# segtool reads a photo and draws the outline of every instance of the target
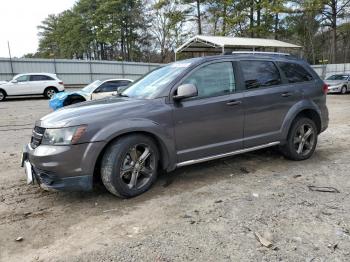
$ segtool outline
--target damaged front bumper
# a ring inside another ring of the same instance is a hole
[[[93,177],[94,169],[98,154],[95,153],[101,151],[105,143],[97,142],[78,145],[72,145],[63,147],[43,146],[43,145],[33,149],[28,145],[24,146],[21,163],[24,168],[27,181],[28,184],[37,184],[42,188],[46,190],[73,191],[88,191],[92,190],[93,184]]]

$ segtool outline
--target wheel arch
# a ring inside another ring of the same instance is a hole
[[[58,92],[58,88],[54,86],[47,86],[44,90],[44,95],[46,91],[46,90],[50,88],[52,88],[56,90],[56,92]]]
[[[309,118],[315,122],[317,129],[318,134],[321,133],[322,126],[321,113],[317,106],[314,102],[308,101],[309,102],[302,101],[301,102],[297,104],[289,110],[289,111],[286,116],[282,126],[282,136],[284,141],[287,138],[290,128],[295,119],[303,116]]]
[[[0,87],[0,91],[3,91],[5,94],[6,97],[8,95],[5,89],[1,88]]]
[[[93,175],[94,177],[94,181],[98,181],[99,180],[101,175],[100,172],[101,162],[104,154],[107,148],[113,143],[117,140],[121,138],[126,136],[139,134],[147,136],[152,138],[156,144],[157,147],[159,151],[159,158],[160,168],[163,169],[168,169],[168,168],[170,164],[170,156],[164,141],[157,135],[152,132],[143,130],[134,130],[132,131],[126,131],[122,133],[120,133],[113,137],[108,140],[108,141],[99,153],[94,166],[94,171]]]

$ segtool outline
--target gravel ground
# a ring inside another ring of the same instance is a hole
[[[19,167],[20,153],[23,145],[29,140],[34,121],[49,112],[48,101],[41,98],[11,99],[0,104],[0,261],[311,261],[350,261],[350,181],[349,177],[350,141],[350,95],[332,95],[327,98],[330,111],[330,128],[320,136],[317,150],[311,159],[301,162],[287,161],[274,149],[264,150],[179,169],[169,174],[162,174],[153,188],[141,196],[128,200],[121,200],[111,195],[101,187],[90,193],[45,192],[36,186],[28,186],[25,182],[24,171]],[[309,185],[335,187],[340,193],[310,191]],[[258,240],[257,234],[273,244],[266,248]],[[22,241],[15,240],[22,236]]]

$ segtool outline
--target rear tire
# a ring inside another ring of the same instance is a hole
[[[5,91],[1,90],[0,91],[0,101],[4,101],[6,97],[6,95]]]
[[[57,89],[53,87],[49,87],[45,89],[44,94],[45,98],[50,99],[57,93]]]
[[[315,150],[317,143],[318,133],[316,125],[313,120],[304,117],[300,117],[295,119],[292,124],[289,131],[286,144],[281,147],[281,151],[285,157],[291,160],[299,161],[301,160],[305,160],[311,157]]]
[[[345,86],[344,85],[341,89],[341,94],[346,94],[347,92],[347,87]]]
[[[152,138],[144,135],[129,135],[120,138],[111,144],[106,150],[102,159],[101,170],[101,175],[102,181],[108,191],[113,194],[119,197],[126,198],[134,197],[143,193],[149,189],[155,181],[157,177],[159,154],[156,144]]]

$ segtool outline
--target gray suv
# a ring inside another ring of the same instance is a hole
[[[273,146],[278,146],[286,157],[293,160],[307,160],[315,150],[318,135],[328,127],[328,111],[326,105],[327,86],[311,68],[307,63],[287,55],[265,54],[251,54],[247,53],[196,58],[172,63],[159,68],[146,75],[117,96],[70,106],[47,115],[36,122],[30,143],[25,147],[22,163],[26,171],[28,183],[38,182],[44,189],[69,190],[91,190],[95,182],[101,180],[105,186],[112,194],[122,197],[132,197],[140,194],[149,189],[156,179],[158,170],[172,171],[176,168]]]

